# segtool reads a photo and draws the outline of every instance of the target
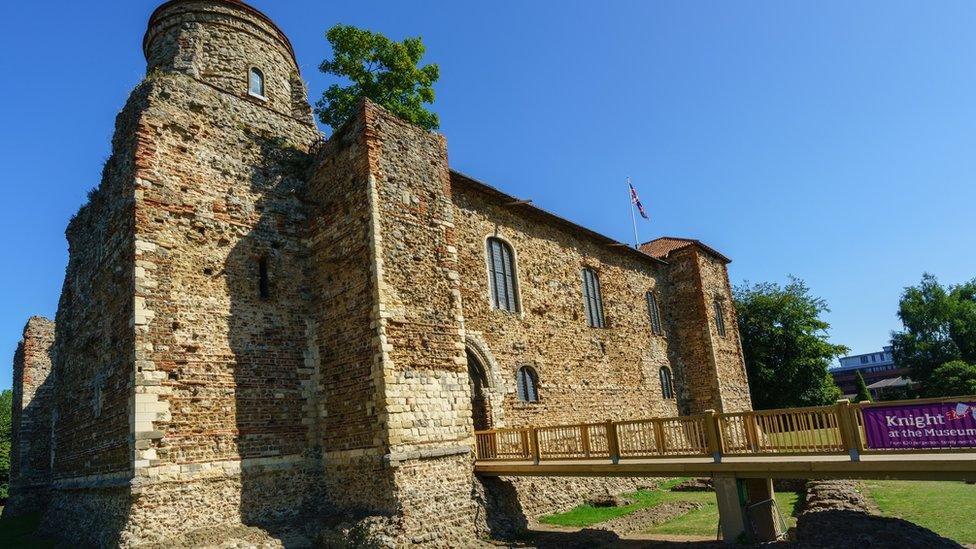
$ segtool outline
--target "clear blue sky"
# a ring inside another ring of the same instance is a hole
[[[976,277],[973,208],[976,198],[976,4],[969,2],[829,1],[807,2],[756,1],[742,2],[641,1],[587,2],[343,2],[254,0],[290,36],[314,100],[328,83],[316,66],[329,52],[323,31],[340,21],[400,37],[422,35],[428,48],[427,61],[441,64],[437,104],[453,167],[622,241],[633,239],[624,178],[631,175],[653,219],[640,225],[642,240],[665,234],[700,238],[733,258],[731,280],[782,281],[792,272],[831,304],[832,339],[862,353],[877,350],[899,324],[895,315],[899,293],[928,270],[949,283]],[[10,360],[29,314],[54,315],[66,263],[65,224],[98,181],[118,110],[145,71],[140,42],[154,1],[79,2],[51,1],[0,3],[2,197],[0,201],[0,246],[4,259],[0,275],[0,388],[10,387]]]

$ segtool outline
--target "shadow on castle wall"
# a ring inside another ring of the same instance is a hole
[[[242,463],[240,479],[240,519],[244,525],[256,525],[274,532],[279,525],[298,524],[297,517],[310,514],[322,506],[320,451],[308,392],[313,389],[312,368],[306,364],[307,328],[311,298],[305,281],[308,257],[303,244],[307,207],[301,200],[305,174],[312,157],[282,140],[251,133],[261,157],[250,168],[250,191],[258,197],[252,206],[259,219],[237,239],[225,261],[224,274],[230,294],[230,313],[227,336],[232,354],[229,366],[233,372],[233,403],[237,434],[234,444]]]

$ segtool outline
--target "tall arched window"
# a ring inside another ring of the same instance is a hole
[[[605,327],[601,291],[599,279],[596,273],[591,268],[585,268],[582,272],[583,289],[584,299],[584,306],[587,322],[590,327],[601,328]]]
[[[716,324],[716,328],[719,336],[724,337],[726,336],[726,329],[724,315],[724,310],[721,301],[717,298],[713,300],[713,306]]]
[[[257,68],[252,67],[249,72],[249,87],[248,89],[250,94],[256,96],[263,98],[265,97],[265,80],[263,72]]]
[[[668,399],[672,399],[674,395],[672,377],[671,370],[667,367],[660,367],[659,374],[663,398]]]
[[[517,395],[520,401],[527,402],[534,402],[538,401],[538,394],[537,390],[538,380],[536,373],[533,368],[526,366],[522,366],[517,371],[516,375],[517,391]]]
[[[516,313],[520,311],[517,296],[516,269],[513,251],[509,245],[500,239],[492,237],[487,239],[487,249],[490,277],[490,285],[492,304],[494,308]]]
[[[648,292],[646,296],[648,311],[652,329],[652,333],[658,335],[663,335],[663,330],[660,312],[657,299],[654,292]]]

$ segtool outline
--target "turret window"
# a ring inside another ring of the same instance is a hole
[[[257,68],[251,68],[249,72],[249,94],[261,98],[265,98],[265,78],[263,72]]]

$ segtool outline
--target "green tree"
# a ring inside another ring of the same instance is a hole
[[[9,488],[10,458],[10,454],[12,439],[12,408],[13,398],[12,391],[8,389],[0,392],[0,502],[4,501],[8,498]]]
[[[321,121],[336,130],[350,117],[361,98],[369,98],[405,120],[429,130],[439,128],[439,116],[423,107],[434,102],[433,84],[439,79],[439,68],[436,64],[418,65],[425,52],[421,37],[408,38],[398,43],[381,34],[347,25],[338,24],[329,29],[326,36],[332,47],[333,57],[324,61],[320,66],[321,72],[349,80],[349,85],[332,84],[317,103],[315,111]]]
[[[968,373],[975,369],[976,359],[976,279],[959,285],[942,285],[933,275],[925,273],[919,285],[906,288],[900,300],[898,315],[903,324],[903,331],[892,333],[892,343],[895,362],[911,369],[910,378],[919,384],[922,396],[945,396],[960,395],[959,390],[967,386]],[[954,381],[946,381],[949,375]]]
[[[976,395],[976,364],[972,364],[959,360],[946,363],[935,369],[925,388],[927,393],[940,396],[953,396]]]
[[[860,371],[856,371],[856,384],[857,390],[855,398],[855,402],[871,402],[872,398],[866,383]]]
[[[809,289],[802,280],[792,277],[784,287],[774,283],[741,284],[733,292],[754,409],[762,409],[829,404],[837,400],[841,393],[827,369],[835,358],[847,352],[847,347],[831,344],[828,339],[829,324],[821,319],[821,315],[829,310],[824,299],[811,295]]]

